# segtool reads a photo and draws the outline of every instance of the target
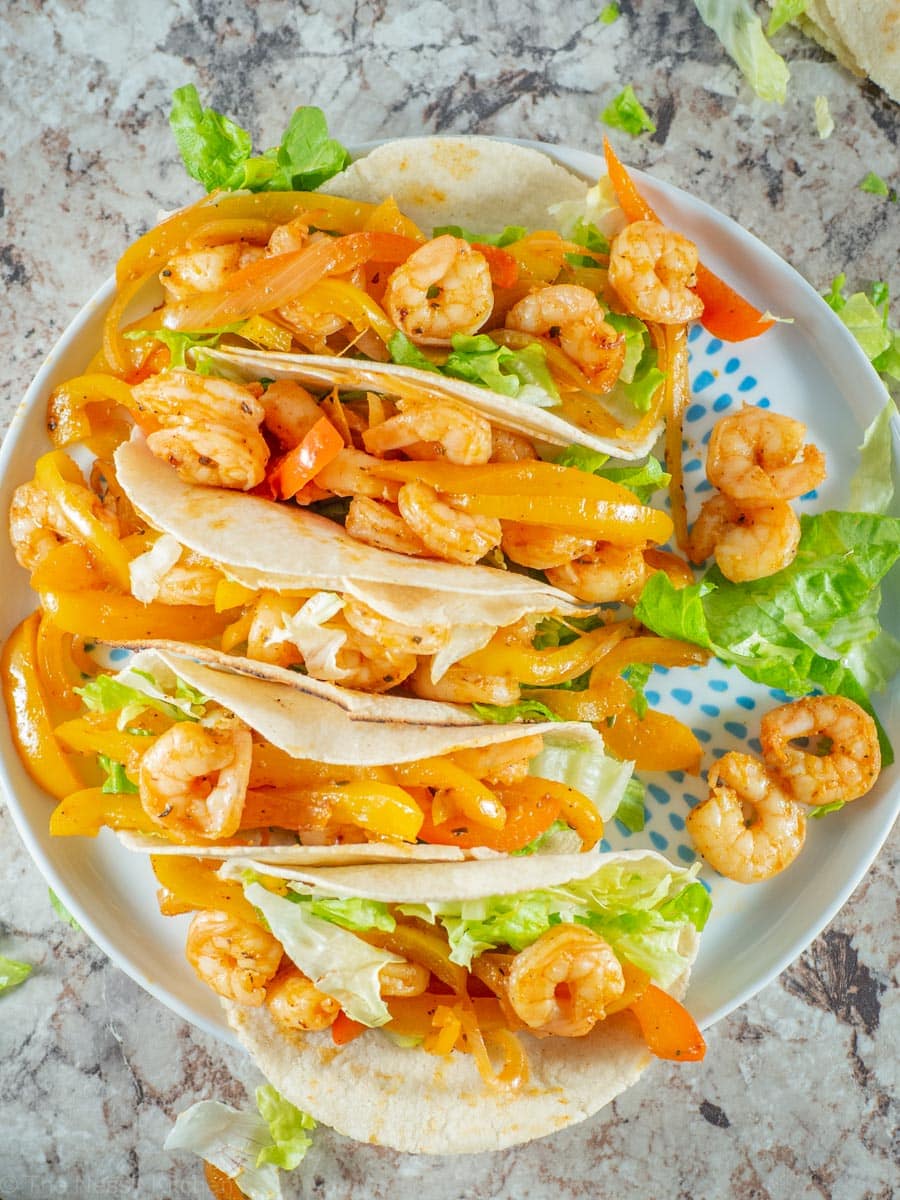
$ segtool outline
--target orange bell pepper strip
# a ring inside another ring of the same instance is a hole
[[[450,959],[450,948],[445,935],[439,931],[405,923],[400,918],[392,932],[371,930],[359,935],[370,944],[390,951],[422,965],[437,979],[444,983],[456,994],[465,994],[467,986],[467,970]]]
[[[567,721],[583,721],[598,725],[602,733],[606,731],[604,721],[628,707],[634,695],[633,689],[617,674],[609,679],[605,678],[594,683],[586,690],[579,692],[567,690],[538,690],[529,692],[529,697],[544,703],[559,717]]]
[[[672,519],[662,511],[635,503],[563,497],[548,503],[547,498],[531,495],[488,496],[480,495],[452,495],[448,497],[453,506],[465,512],[528,524],[558,527],[617,545],[634,546],[649,541],[662,544],[671,536],[673,529]]]
[[[38,628],[36,642],[37,663],[39,680],[45,692],[53,702],[63,709],[74,711],[81,707],[81,700],[74,690],[85,682],[82,673],[73,658],[72,635],[61,631],[48,620],[42,617]]]
[[[177,902],[183,911],[206,909],[226,912],[237,919],[259,925],[260,921],[256,909],[245,899],[240,881],[220,879],[217,874],[220,865],[219,861],[165,854],[151,856],[150,861],[155,875],[170,902]]]
[[[506,820],[506,812],[493,791],[478,779],[458,765],[445,758],[433,758],[395,766],[393,772],[398,781],[416,787],[427,787],[448,791],[451,803],[464,817],[494,830],[502,830]]]
[[[233,1178],[217,1168],[207,1161],[203,1165],[204,1178],[213,1200],[245,1200],[245,1195]]]
[[[77,836],[96,837],[103,826],[118,830],[127,830],[147,834],[159,834],[160,828],[143,809],[138,794],[104,793],[100,787],[84,788],[80,788],[62,799],[51,814],[49,830],[52,836]]]
[[[756,337],[775,324],[700,262],[696,273],[697,281],[694,289],[705,305],[700,323],[715,336],[732,343]],[[660,221],[655,212],[639,193],[627,170],[615,154],[607,138],[604,138],[604,153],[608,175],[620,206],[629,222],[641,220]]]
[[[80,470],[67,454],[57,450],[41,456],[35,466],[35,481],[47,494],[63,513],[69,526],[75,531],[75,539],[85,545],[106,578],[119,589],[126,592],[130,592],[129,557],[120,540],[103,525],[94,514],[93,507],[98,499],[86,486]]]
[[[330,1027],[332,1040],[335,1045],[340,1046],[347,1044],[366,1032],[369,1027],[362,1023],[354,1020],[341,1010]]]
[[[487,261],[493,285],[498,288],[510,288],[515,286],[519,277],[519,268],[517,259],[505,249],[482,243],[473,242],[471,247],[481,253]]]
[[[594,667],[591,678],[591,688],[614,676],[635,663],[649,663],[667,668],[705,665],[711,653],[703,648],[672,638],[645,636],[627,637],[617,643]]]
[[[268,482],[274,498],[284,500],[292,498],[322,470],[326,468],[344,448],[344,441],[341,435],[325,416],[318,419],[299,444],[280,459],[268,475]]]
[[[393,197],[389,197],[371,210],[364,223],[363,227],[368,231],[388,232],[403,235],[421,241],[425,240],[424,235],[415,223],[401,212]]]
[[[651,983],[642,994],[628,1007],[637,1019],[648,1048],[653,1055],[660,1058],[679,1061],[701,1061],[705,1057],[706,1047],[705,1041],[695,1021],[686,1008],[673,997]]]
[[[519,789],[536,795],[552,797],[560,801],[559,817],[569,825],[581,838],[583,851],[592,850],[603,836],[604,824],[593,802],[581,792],[574,788],[556,781],[545,780],[538,777],[527,777],[518,784]]]
[[[641,719],[630,706],[618,712],[611,723],[598,725],[610,752],[620,759],[634,762],[637,770],[654,771],[682,770],[692,774],[699,774],[703,753],[701,745],[690,729],[675,717],[651,709]]]
[[[216,613],[212,607],[192,606],[172,606],[154,602],[145,605],[131,596],[98,591],[77,592],[48,590],[41,593],[42,604],[49,619],[61,630],[84,637],[118,641],[149,639],[169,639],[193,642],[207,641],[220,635],[231,621],[234,613]]]
[[[104,580],[85,546],[76,542],[64,542],[48,550],[37,565],[31,575],[31,588],[40,593],[57,590],[77,592],[103,589]]]
[[[632,627],[630,622],[619,622],[585,633],[574,642],[555,648],[539,650],[520,643],[507,644],[504,631],[500,631],[484,648],[465,657],[461,662],[465,668],[488,675],[505,675],[526,686],[545,687],[568,681],[582,674],[601,660],[610,650]]]
[[[37,636],[41,615],[37,611],[23,621],[8,638],[0,658],[0,677],[13,740],[23,765],[30,777],[43,789],[59,800],[83,787],[83,782],[54,735],[45,695],[38,673]]]
[[[433,823],[431,814],[427,812],[419,834],[420,841],[437,845],[453,845],[463,848],[484,847],[506,853],[521,849],[547,830],[560,814],[561,802],[559,796],[551,796],[543,787],[532,787],[527,779],[511,790],[497,789],[496,793],[506,809],[506,822],[501,830],[493,830],[458,815],[438,824]]]
[[[389,997],[384,999],[391,1014],[391,1021],[382,1027],[401,1035],[425,1037],[433,1030],[433,1017],[439,1007],[455,1006],[453,997],[443,994],[427,992],[415,997]],[[508,1028],[508,1022],[498,1000],[492,997],[468,997],[464,1004],[473,1011],[481,1029],[486,1032]]]

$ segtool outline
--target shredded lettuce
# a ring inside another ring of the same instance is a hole
[[[508,705],[501,705],[473,702],[472,707],[477,716],[485,721],[498,724],[508,724],[518,720],[529,721],[556,721],[561,720],[544,704],[534,699],[527,699]]]
[[[562,820],[556,820],[549,826],[547,830],[519,849],[511,852],[512,856],[530,856],[534,854],[541,854],[578,853],[582,847],[581,837]]]
[[[630,684],[633,694],[629,704],[642,721],[647,712],[649,706],[644,690],[654,667],[649,663],[637,663],[629,666],[622,672],[623,678]]]
[[[329,898],[321,899],[310,897],[310,911],[316,916],[346,929],[359,932],[374,929],[392,933],[397,925],[386,904],[379,901],[356,898]],[[292,900],[300,899],[293,894],[287,897]]]
[[[97,761],[101,769],[106,773],[106,777],[101,787],[101,792],[105,794],[135,794],[139,793],[139,787],[128,778],[123,764],[115,761],[104,755],[98,753]]]
[[[98,675],[77,691],[90,711],[105,712],[120,710],[117,727],[123,729],[145,710],[154,709],[177,721],[200,719],[209,700],[162,667],[158,670],[159,679],[140,669],[127,667],[117,675]]]
[[[585,726],[577,740],[564,731],[551,731],[544,734],[544,749],[529,763],[529,774],[535,777],[561,782],[577,790],[592,801],[603,820],[609,820],[615,812],[624,794],[633,770],[633,763],[620,761],[607,754],[601,735],[589,726]]]
[[[608,255],[610,251],[609,239],[594,223],[579,217],[572,226],[568,235],[569,240],[583,247],[594,254]],[[598,266],[597,261],[590,255],[581,255],[570,253],[566,255],[566,260],[570,265],[593,268]]]
[[[854,511],[880,513],[886,513],[894,496],[893,469],[893,437],[892,424],[898,410],[892,400],[888,400],[881,412],[865,431],[863,442],[860,448],[860,465],[850,482],[850,508]]]
[[[771,37],[780,30],[783,25],[790,21],[794,21],[797,17],[803,14],[807,6],[807,0],[774,0],[771,13],[766,30],[766,36]]]
[[[462,380],[541,407],[553,407],[559,403],[559,395],[548,367],[543,347],[535,343],[518,350],[499,345],[486,335],[453,335],[451,353],[442,367],[433,363],[399,330],[389,339],[388,348],[393,362]]]
[[[868,693],[882,689],[900,664],[900,645],[879,623],[880,582],[900,556],[900,519],[878,514],[831,512],[801,517],[801,539],[794,563],[773,576],[737,585],[725,579],[717,567],[710,568],[700,582],[678,591],[663,572],[653,574],[644,589],[634,615],[657,634],[676,637],[710,648],[722,661],[736,665],[748,678],[792,695],[804,695],[817,688],[852,699],[871,712]],[[884,760],[894,760],[885,734],[880,730]]]
[[[871,194],[887,198],[891,200],[896,199],[896,194],[881,177],[871,170],[859,184],[859,190]]]
[[[60,918],[72,928],[77,931],[81,931],[81,927],[79,923],[63,904],[52,888],[48,888],[48,894],[51,906]]]
[[[126,331],[123,336],[131,340],[140,340],[151,338],[164,344],[170,352],[169,369],[187,367],[186,353],[195,348],[216,348],[224,335],[231,333],[239,333],[246,322],[241,321],[209,331],[178,331],[165,328],[132,330]]]
[[[618,3],[612,2],[606,5],[601,11],[597,19],[601,24],[609,25],[615,22],[620,15],[620,11]]]
[[[314,1120],[285,1099],[269,1084],[256,1089],[257,1112],[242,1111],[217,1101],[201,1101],[179,1114],[164,1144],[166,1150],[190,1150],[236,1182],[241,1192],[251,1200],[280,1200],[282,1194],[279,1179],[279,1170],[293,1170],[302,1160],[312,1143],[309,1133],[317,1126]]]
[[[250,135],[233,121],[211,108],[203,109],[195,86],[191,84],[174,91],[169,123],[188,173],[210,191],[217,189],[261,191],[312,191],[344,169],[350,161],[349,153],[340,143],[328,136],[327,121],[321,109],[313,106],[296,108],[279,145],[254,158]]]
[[[830,137],[834,130],[835,126],[831,113],[827,97],[823,95],[815,97],[814,106],[814,113],[816,128],[820,139],[824,140]]]
[[[549,213],[553,217],[562,236],[588,248],[592,248],[587,241],[580,240],[588,235],[584,231],[593,229],[600,237],[609,238],[621,231],[626,222],[609,178],[604,174],[597,184],[590,188],[581,200],[565,200],[549,207]]]
[[[528,230],[522,226],[505,226],[501,233],[493,235],[472,232],[458,225],[446,225],[433,228],[433,237],[448,234],[471,243],[478,243],[502,248],[520,240],[527,236]]]
[[[784,60],[771,46],[766,39],[761,22],[748,0],[694,0],[699,15],[718,37],[726,51],[735,62],[760,99],[781,103],[785,101],[790,72]]]
[[[646,818],[645,797],[645,789],[643,783],[633,776],[629,781],[621,800],[614,815],[616,821],[620,822],[628,831],[635,833],[643,830]]]
[[[0,994],[22,984],[29,976],[33,969],[31,964],[0,955]]]
[[[890,323],[890,295],[887,283],[879,281],[871,284],[868,295],[862,292],[844,295],[846,276],[842,273],[835,277],[828,292],[822,296],[851,332],[890,391],[893,385],[900,384],[900,330],[895,330]]]
[[[476,954],[505,945],[519,952],[560,921],[584,923],[609,941],[614,951],[647,972],[665,988],[689,965],[681,946],[683,929],[689,923],[701,929],[708,912],[696,892],[686,895],[699,868],[683,870],[658,859],[645,859],[636,863],[622,860],[604,861],[590,877],[557,887],[474,900],[398,906],[401,912],[444,926],[451,948],[451,960],[468,967]]]
[[[605,321],[625,336],[626,352],[625,360],[616,383],[616,391],[638,411],[645,412],[649,410],[653,398],[659,386],[665,379],[665,374],[658,366],[658,354],[653,344],[646,324],[637,317],[608,312]]]
[[[390,1012],[380,994],[379,971],[384,965],[401,961],[396,955],[369,945],[349,931],[312,913],[312,902],[298,895],[293,901],[269,891],[257,882],[244,884],[244,895],[261,913],[273,934],[281,943],[287,956],[326,994],[336,999],[349,1017],[370,1027],[380,1026],[390,1020]]]
[[[609,127],[621,130],[632,136],[637,136],[644,132],[655,133],[656,125],[637,97],[631,84],[628,84],[610,103],[603,111],[600,118]]]
[[[603,477],[631,490],[642,504],[647,504],[655,492],[667,486],[671,477],[654,456],[650,455],[644,463],[614,468],[605,467],[609,456],[573,444],[561,452],[555,460],[556,464],[574,468]]]
[[[583,632],[588,632],[601,626],[605,623],[601,613],[580,618],[576,617],[557,618],[551,617],[542,618],[538,623],[532,641],[533,647],[537,649],[554,648],[570,644],[578,639]]]

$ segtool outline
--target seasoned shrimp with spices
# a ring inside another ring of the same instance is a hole
[[[135,386],[132,393],[139,412],[154,419],[162,427],[148,435],[147,446],[153,453],[169,462],[187,482],[247,490],[259,484],[264,477],[269,451],[259,429],[265,414],[265,408],[248,388],[228,380],[196,375],[188,371],[174,370],[150,378]]]
[[[380,993],[382,997],[412,997],[420,995],[426,991],[430,978],[430,972],[422,964],[410,961],[386,962],[379,970]]]
[[[219,995],[240,1004],[253,1007],[261,1006],[266,998],[266,986],[277,972],[283,956],[282,946],[269,932],[254,924],[240,920],[220,911],[202,911],[194,916],[189,927],[186,942],[186,957],[202,980]]]
[[[686,824],[699,854],[720,874],[742,883],[762,882],[779,873],[792,863],[802,849],[806,832],[805,815],[757,759],[741,753],[729,752],[718,760],[709,771],[710,797],[690,811]]]
[[[420,480],[403,484],[398,495],[398,506],[403,520],[434,554],[444,559],[469,565],[476,563],[501,542],[502,530],[499,518],[468,514],[457,509],[448,501],[441,499],[435,489]]]
[[[636,602],[651,572],[644,558],[644,545],[623,547],[598,542],[595,548],[565,564],[549,568],[546,573],[548,582],[578,598],[593,603],[619,602],[632,604]]]
[[[796,800],[809,805],[822,805],[840,801],[849,802],[866,794],[877,780],[882,764],[876,724],[872,717],[853,701],[840,696],[821,695],[808,697],[787,703],[766,713],[761,722],[760,739],[766,764],[790,790]]]
[[[485,256],[461,239],[448,235],[442,235],[427,242],[412,253],[390,276],[384,296],[384,305],[392,322],[416,344],[448,345],[454,333],[473,334],[486,322],[493,308],[493,292],[490,269]]]
[[[477,778],[492,784],[509,786],[519,782],[527,776],[530,761],[543,751],[544,742],[542,734],[535,734],[508,742],[467,750],[456,751],[450,756],[453,762]]]
[[[703,311],[703,303],[694,291],[698,261],[697,248],[692,241],[654,221],[636,221],[627,225],[613,240],[610,253],[609,282],[629,311],[643,320],[663,324],[682,324],[699,318]]]
[[[723,575],[732,582],[743,582],[767,577],[787,567],[796,556],[801,530],[798,518],[787,502],[777,499],[767,504],[745,508],[738,506],[726,496],[717,494],[705,501],[689,537],[689,556],[693,562],[702,562],[712,552]]]
[[[289,449],[299,444],[322,415],[317,400],[304,388],[293,380],[277,380],[268,386],[260,398],[260,402],[264,409],[263,424],[278,440],[284,448]]]
[[[605,314],[593,292],[582,286],[571,284],[548,285],[533,291],[514,304],[506,316],[506,328],[548,337],[558,343],[563,352],[576,362],[591,381],[593,388],[602,393],[612,389],[625,362],[626,346],[624,336],[604,319]]]
[[[214,564],[191,551],[184,550],[178,562],[162,575],[158,582],[156,600],[161,604],[192,606],[210,606],[214,605],[217,587],[225,578]]]
[[[233,242],[215,246],[205,246],[185,251],[171,258],[158,277],[170,300],[182,300],[200,293],[217,292],[225,289],[229,276],[263,256],[263,249],[243,242]]]
[[[345,523],[346,532],[358,540],[380,548],[411,556],[430,557],[436,556],[418,535],[409,526],[394,505],[364,496],[357,495],[351,500]]]
[[[483,703],[501,705],[515,704],[520,698],[520,686],[511,676],[503,675],[490,676],[470,669],[458,663],[451,665],[436,683],[431,679],[431,659],[421,658],[407,683],[413,693],[423,699],[435,700],[461,704]]]
[[[722,418],[715,424],[710,438],[707,461],[708,480],[725,495],[740,504],[757,505],[796,498],[818,486],[825,477],[825,455],[813,444],[802,445],[806,427],[804,423],[766,409],[746,405],[739,411]]]
[[[587,927],[572,923],[560,923],[547,930],[532,944],[515,955],[507,979],[507,999],[517,1015],[534,1033],[573,1037],[585,1036],[606,1014],[607,1006],[621,996],[625,987],[624,972],[610,945]]]
[[[437,449],[431,448],[422,457],[432,458],[445,457],[451,462],[463,465],[485,464],[489,461],[493,452],[493,440],[491,426],[487,418],[464,405],[446,401],[437,403],[426,399],[405,398],[397,401],[398,413],[363,433],[363,442],[369,454],[382,455],[400,448],[408,453],[421,444],[436,444]]]
[[[520,565],[541,570],[566,566],[573,560],[592,553],[596,544],[595,539],[567,532],[556,527],[527,524],[502,520],[502,535],[501,547],[507,558]]]
[[[61,543],[78,537],[78,531],[67,518],[65,512],[37,482],[31,481],[19,486],[13,494],[9,514],[9,527],[10,539],[18,562],[27,570],[33,570],[47,553]],[[119,523],[115,513],[105,506],[97,495],[82,485],[71,484],[83,494],[93,516],[115,537],[119,537]]]
[[[347,624],[358,633],[377,642],[387,650],[404,654],[435,654],[445,645],[448,635],[447,628],[439,626],[412,626],[384,617],[363,602],[348,596],[344,598],[342,614]]]
[[[291,1033],[323,1030],[331,1026],[340,1011],[340,1005],[337,1000],[320,991],[310,979],[295,967],[291,966],[280,972],[266,990],[265,1003],[274,1022],[285,1033]]]
[[[244,805],[252,758],[252,736],[250,730],[236,718],[221,718],[215,726],[179,722],[163,733],[141,758],[139,770],[139,790],[142,807],[152,819],[168,831],[188,839],[197,838],[212,840],[230,837],[238,830]]]

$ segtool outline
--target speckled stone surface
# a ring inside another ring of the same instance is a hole
[[[173,208],[196,194],[175,156],[165,119],[171,89],[193,78],[206,101],[242,119],[266,143],[275,140],[295,103],[318,102],[343,140],[443,131],[524,136],[595,149],[601,132],[596,116],[624,82],[632,82],[659,126],[655,135],[617,142],[631,161],[703,197],[759,235],[821,289],[843,268],[854,285],[881,277],[897,263],[900,207],[856,190],[865,172],[896,173],[899,110],[875,89],[851,77],[815,46],[790,33],[780,39],[794,71],[789,101],[782,109],[755,101],[689,4],[621,2],[622,16],[612,27],[596,23],[601,3],[328,3],[197,0],[143,4],[6,0],[0,15],[0,141],[3,163],[0,197],[0,326],[7,334],[0,368],[2,428],[49,346],[159,208]],[[416,1159],[357,1145],[322,1130],[302,1169],[284,1183],[292,1197],[464,1200],[588,1197],[888,1200],[898,1183],[895,1109],[900,1018],[895,834],[848,905],[819,939],[782,977],[710,1032],[707,1062],[679,1070],[660,1063],[608,1109],[582,1126],[518,1150],[457,1160]],[[0,953],[37,964],[28,984],[0,998],[0,1195],[4,1200],[102,1197],[186,1200],[208,1194],[196,1161],[167,1155],[161,1146],[175,1113],[196,1099],[215,1097],[241,1105],[260,1079],[243,1055],[190,1028],[155,1002],[49,908],[46,885],[26,855],[7,812],[0,806]],[[815,134],[811,103],[827,94],[837,129],[827,142]]]

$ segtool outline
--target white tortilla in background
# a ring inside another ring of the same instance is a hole
[[[116,476],[128,499],[158,531],[173,535],[183,546],[222,566],[232,578],[249,586],[288,590],[307,586],[343,592],[351,584],[414,588],[420,593],[417,602],[420,615],[429,610],[428,625],[450,625],[459,606],[444,607],[444,595],[464,596],[468,623],[510,625],[527,613],[575,614],[596,609],[596,605],[585,605],[563,591],[524,575],[483,566],[465,566],[441,561],[416,559],[358,542],[334,522],[294,506],[280,504],[232,490],[186,483],[167,462],[155,456],[140,438],[121,444],[115,452]],[[503,620],[497,620],[502,603]]]
[[[455,1052],[447,1058],[432,1056],[418,1048],[400,1048],[381,1032],[371,1032],[337,1048],[328,1031],[287,1036],[276,1027],[265,1007],[249,1008],[223,1001],[229,1023],[261,1071],[282,1095],[323,1123],[352,1138],[410,1153],[459,1154],[498,1150],[549,1134],[589,1117],[635,1082],[651,1060],[635,1019],[626,1011],[606,1019],[583,1038],[517,1036],[526,1049],[530,1078],[521,1089],[492,1091],[483,1084],[472,1057]],[[549,886],[596,872],[599,857],[587,854],[425,866],[403,865],[298,872],[292,877],[322,894],[348,894],[411,902],[502,894],[512,879],[516,891]],[[696,955],[700,937],[687,925],[683,935],[691,962]],[[685,971],[668,990],[679,1000],[686,993],[689,971]],[[652,852],[631,852],[625,856],[637,863],[644,858],[661,859]]]
[[[825,5],[850,53],[871,79],[886,91],[895,101],[900,102],[900,0],[824,0]]]

